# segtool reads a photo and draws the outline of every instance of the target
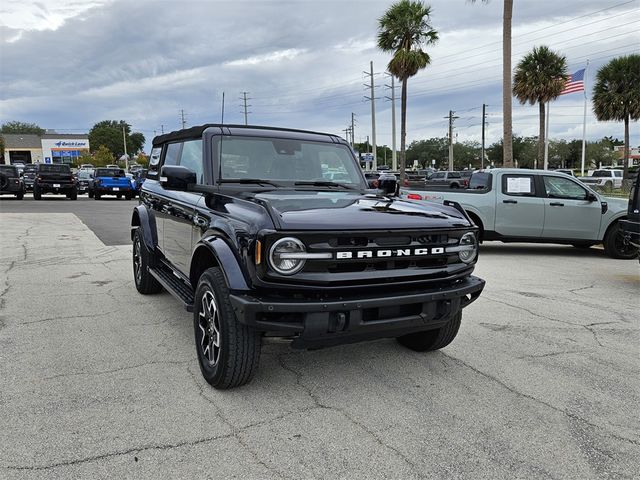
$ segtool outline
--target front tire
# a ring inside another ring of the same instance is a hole
[[[72,200],[77,200],[78,194],[77,188],[73,188],[69,195],[69,199]]]
[[[149,267],[154,265],[154,260],[153,253],[148,250],[144,242],[141,227],[138,227],[134,233],[133,250],[133,270],[135,286],[139,293],[144,294],[154,294],[162,291],[162,287],[158,281],[153,277],[149,271]]]
[[[41,193],[40,188],[36,185],[33,190],[33,196],[34,200],[41,200]]]
[[[451,343],[457,335],[461,323],[462,311],[460,311],[450,319],[448,323],[438,329],[431,330],[413,333],[397,337],[398,342],[402,345],[412,350],[420,352],[438,350],[445,347]]]
[[[215,267],[206,270],[199,279],[194,302],[194,327],[196,348],[201,372],[206,381],[216,389],[228,389],[246,384],[252,379],[258,367],[261,347],[261,333],[246,326],[237,321],[228,297],[229,293],[224,275],[219,268]]]
[[[100,200],[101,198],[101,194],[97,192],[95,192],[94,195],[94,199],[96,200]]]
[[[22,191],[16,194],[16,199],[19,200],[23,200],[24,196],[24,191]]]
[[[624,240],[624,236],[620,228],[618,221],[617,221],[608,228],[603,243],[605,252],[609,257],[617,259],[632,259],[638,257],[638,250],[629,243],[625,244]]]

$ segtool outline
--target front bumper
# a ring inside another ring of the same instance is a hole
[[[416,291],[399,294],[351,297],[328,301],[300,299],[291,300],[266,296],[239,294],[229,294],[236,317],[241,323],[262,331],[295,336],[292,344],[293,348],[315,348],[382,338],[395,337],[409,333],[439,328],[446,323],[463,308],[475,301],[483,290],[485,281],[472,275],[449,286],[425,291]]]

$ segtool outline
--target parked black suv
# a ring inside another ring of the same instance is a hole
[[[458,205],[419,204],[394,197],[394,186],[386,191],[370,190],[348,143],[336,136],[297,130],[225,125],[201,125],[154,138],[149,170],[132,217],[133,269],[136,288],[142,294],[158,293],[163,287],[177,297],[193,315],[196,348],[202,374],[212,386],[223,389],[241,385],[251,380],[259,361],[261,341],[263,334],[291,337],[294,348],[314,348],[394,336],[401,344],[418,351],[438,350],[451,342],[459,330],[462,309],[475,300],[484,288],[484,281],[471,275],[477,258],[477,229]]]
[[[636,173],[635,176],[630,193],[628,207],[627,218],[619,221],[620,230],[623,232],[623,241],[635,247],[638,251],[640,262],[640,173]]]
[[[14,195],[19,200],[23,199],[25,191],[25,187],[22,179],[18,171],[18,168],[12,165],[0,165],[0,195]]]

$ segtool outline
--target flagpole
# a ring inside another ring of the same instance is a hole
[[[586,126],[587,104],[587,83],[586,83],[589,64],[589,59],[587,59],[586,67],[584,74],[584,101],[583,124],[582,151],[581,160],[581,176],[584,176],[585,165],[586,149]]]
[[[544,164],[543,169],[548,171],[548,158],[549,136],[549,118],[550,102],[547,102],[546,117],[545,133],[544,154]]]

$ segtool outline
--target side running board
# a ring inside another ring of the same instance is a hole
[[[194,294],[192,288],[179,278],[175,276],[169,268],[161,264],[156,267],[150,267],[149,272],[166,290],[183,303],[183,305],[187,311],[193,312]]]

